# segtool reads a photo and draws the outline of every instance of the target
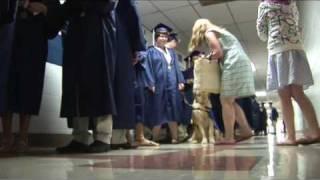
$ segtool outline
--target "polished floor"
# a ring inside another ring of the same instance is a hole
[[[249,140],[240,143],[234,146],[221,146],[192,144],[162,145],[158,148],[147,147],[134,150],[123,150],[113,151],[103,154],[56,155],[52,149],[34,149],[26,155],[20,156],[15,156],[7,154],[0,155],[0,180],[6,179],[23,180],[35,179],[40,180],[64,180],[66,179],[77,180],[109,179],[122,180],[217,180],[229,179],[230,180],[245,180],[249,179],[260,180],[289,180],[320,179],[320,144],[316,144],[307,146],[289,147],[280,147],[274,146],[276,139],[274,135],[254,137]]]

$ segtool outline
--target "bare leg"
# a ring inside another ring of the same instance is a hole
[[[225,130],[225,136],[224,141],[229,142],[235,142],[234,135],[235,116],[235,107],[234,109],[235,98],[231,97],[224,97],[220,96],[222,108],[223,119]]]
[[[3,135],[2,146],[1,151],[3,152],[7,152],[11,150],[13,145],[14,137],[12,131],[12,115],[11,113],[7,113],[3,115],[2,114],[2,119]]]
[[[25,141],[23,142],[28,142],[28,136],[29,128],[30,120],[31,116],[27,114],[20,114],[20,140]]]
[[[171,135],[171,142],[174,143],[178,143],[178,127],[177,122],[170,122],[168,123]]]
[[[254,134],[252,134],[252,130],[249,125],[245,115],[241,107],[236,103],[234,103],[235,114],[237,118],[236,119],[236,120],[239,125],[240,129],[241,137],[250,137]]]
[[[23,113],[19,114],[20,118],[20,122],[19,127],[20,125],[19,139],[16,143],[15,147],[15,151],[21,153],[26,152],[28,149],[28,136],[30,120],[31,116],[27,114],[21,114]]]
[[[301,109],[304,116],[308,124],[309,130],[309,134],[305,136],[307,136],[312,139],[315,139],[320,138],[319,127],[319,126],[314,108],[308,97],[304,94],[302,86],[294,85],[292,85],[291,88],[292,95],[294,99],[298,104]]]
[[[136,128],[136,135],[135,139],[137,143],[138,146],[159,146],[159,144],[153,141],[149,140],[144,137],[144,125],[141,123],[137,123]]]
[[[138,141],[143,140],[145,138],[144,135],[144,125],[141,123],[137,123],[136,128],[136,132],[135,139]]]
[[[280,99],[282,112],[283,114],[283,118],[286,125],[287,131],[287,138],[284,142],[279,144],[280,145],[284,145],[288,144],[288,145],[292,144],[296,144],[295,136],[294,117],[293,106],[292,106],[290,86],[287,86],[282,89],[279,89],[278,92]]]
[[[159,138],[160,135],[161,127],[160,125],[158,126],[153,127],[152,131],[153,137],[153,141],[157,141],[155,142],[159,141],[160,136]]]

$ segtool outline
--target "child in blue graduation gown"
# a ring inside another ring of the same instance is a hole
[[[148,104],[147,117],[150,124],[153,128],[153,139],[158,141],[161,125],[168,122],[172,139],[172,143],[177,143],[177,122],[180,118],[181,108],[181,97],[179,93],[184,87],[184,79],[179,67],[177,56],[174,50],[166,48],[165,45],[168,39],[168,35],[171,30],[168,26],[162,24],[158,24],[154,29],[155,33],[155,46],[150,47],[147,51],[147,64],[150,71],[148,77],[151,83],[150,87],[150,91],[148,99]]]

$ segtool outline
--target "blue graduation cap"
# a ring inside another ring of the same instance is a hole
[[[153,34],[153,46],[155,43],[155,34],[168,34],[168,35],[172,32],[172,28],[162,23],[157,24],[152,30]]]
[[[168,42],[171,42],[169,41],[175,40],[176,42],[180,42],[180,39],[178,39],[178,34],[176,33],[170,33],[169,35]]]
[[[154,32],[157,33],[168,33],[168,35],[171,31],[172,33],[172,28],[162,23],[160,23],[156,25],[153,29]]]

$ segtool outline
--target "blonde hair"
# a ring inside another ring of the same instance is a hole
[[[217,26],[212,23],[207,19],[199,19],[195,21],[192,31],[192,35],[190,40],[188,49],[190,53],[191,52],[194,51],[196,48],[201,46],[205,41],[206,43],[206,39],[205,35],[208,30],[211,29],[215,30],[219,32],[221,32],[225,29],[220,28],[222,27]]]

